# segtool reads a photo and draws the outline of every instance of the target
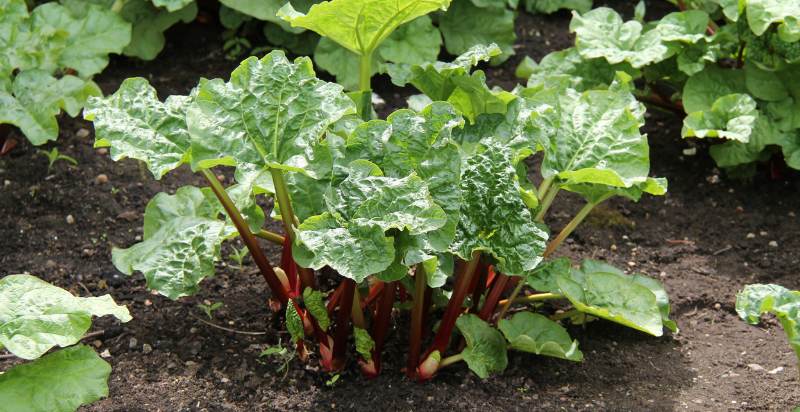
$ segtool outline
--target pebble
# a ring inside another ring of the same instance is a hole
[[[57,267],[57,263],[54,261],[50,259],[48,259],[45,264],[46,268],[51,269],[53,269]]]
[[[102,352],[101,352],[100,356],[104,358],[109,358],[111,357],[111,353],[110,353],[109,349],[106,349]]]
[[[755,371],[764,371],[765,369],[764,367],[758,364],[752,364],[752,363],[747,365],[748,367],[749,368]]]
[[[131,337],[129,341],[129,349],[135,349],[138,345],[138,341],[135,337]]]
[[[756,237],[757,236],[753,233],[748,233],[746,236],[747,239],[752,239]]]
[[[683,149],[683,154],[686,156],[692,156],[696,155],[697,152],[697,148],[691,147],[693,148],[687,148]]]
[[[768,234],[768,232],[766,231],[761,231],[758,233],[762,236],[767,236]]]
[[[772,375],[782,372],[784,369],[784,367],[780,366],[782,367],[778,367],[772,370],[768,371],[768,374],[774,374]]]
[[[109,179],[107,175],[105,174],[100,174],[96,176],[94,180],[96,185],[97,183],[98,185],[108,183]]]
[[[76,136],[79,138],[85,138],[89,136],[89,130],[88,130],[84,128],[80,128],[76,133]]]
[[[66,216],[66,223],[70,225],[75,224],[75,218],[70,214]]]
[[[142,351],[144,354],[148,354],[152,352],[153,349],[151,345],[145,343],[145,344],[142,345]]]
[[[7,187],[11,185],[11,181],[9,180],[4,180],[4,187]]]
[[[721,309],[721,304],[719,303],[715,303],[714,305],[714,309],[719,310]]]
[[[108,154],[108,149],[106,148],[98,148],[96,151],[97,154],[103,156]]]
[[[99,348],[101,347],[103,342],[100,340],[94,340],[91,344],[97,348]]]
[[[773,240],[774,241],[770,241],[768,245],[771,247],[779,247],[778,242]]]

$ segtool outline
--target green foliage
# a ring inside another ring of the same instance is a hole
[[[776,316],[781,323],[790,345],[800,360],[800,292],[789,290],[779,285],[761,284],[752,284],[745,287],[736,297],[736,312],[742,319],[751,324],[758,324],[762,314],[770,313]]]
[[[500,47],[502,54],[493,59],[493,63],[500,64],[514,54],[513,45],[516,39],[514,28],[515,13],[505,7],[505,2],[487,2],[487,4],[472,0],[454,0],[448,12],[441,17],[439,24],[444,40],[446,49],[450,54],[459,55],[467,52],[472,46],[494,43]]]
[[[583,354],[578,348],[578,342],[571,339],[567,331],[559,324],[540,314],[529,312],[518,312],[509,319],[501,319],[498,323],[498,327],[508,341],[511,349],[579,362],[583,360]]]
[[[54,147],[50,151],[40,150],[37,153],[44,156],[48,159],[48,165],[47,172],[49,173],[55,163],[59,161],[62,161],[70,163],[73,165],[77,165],[78,164],[77,160],[69,156],[61,154],[58,149],[59,148]]]
[[[215,302],[213,303],[208,303],[210,304],[201,303],[196,305],[205,313],[207,317],[211,320],[213,319],[213,314],[216,310],[220,309],[223,305],[223,303],[221,302]]]
[[[464,360],[472,371],[481,378],[485,379],[491,374],[504,371],[508,364],[506,342],[502,334],[477,316],[469,314],[461,316],[457,320],[456,325],[466,341],[466,346],[462,353]]]
[[[72,345],[78,342],[91,325],[92,316],[113,315],[123,322],[129,321],[131,317],[126,307],[117,305],[110,296],[79,298],[64,290],[49,284],[33,276],[27,275],[10,275],[0,279],[0,301],[6,302],[0,309],[0,347],[4,347],[16,356],[29,360],[38,358],[55,346],[64,347]]]
[[[2,409],[10,411],[50,412],[73,412],[79,407],[108,396],[107,381],[111,371],[111,366],[103,360],[88,346],[79,345],[54,352],[32,362],[13,367],[0,375],[0,397],[3,401]]]

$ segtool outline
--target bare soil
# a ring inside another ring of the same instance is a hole
[[[748,283],[777,283],[800,290],[800,178],[787,170],[780,179],[762,169],[751,182],[732,181],[716,170],[704,147],[698,147],[696,156],[684,155],[683,150],[696,144],[680,140],[680,117],[650,109],[646,128],[651,142],[653,175],[668,177],[671,191],[664,197],[643,199],[639,204],[613,199],[572,236],[563,252],[574,258],[592,257],[663,280],[673,302],[673,314],[681,333],[655,338],[603,321],[569,329],[586,356],[580,364],[512,352],[507,372],[482,382],[462,365],[446,369],[428,385],[409,382],[399,371],[405,361],[406,319],[396,319],[386,350],[384,375],[366,381],[351,364],[332,387],[313,361],[307,365],[293,359],[283,371],[279,360],[258,357],[263,348],[288,339],[276,326],[277,318],[264,306],[269,294],[252,263],[240,270],[220,262],[217,276],[205,282],[199,295],[174,302],[148,292],[141,274],[128,278],[116,271],[110,261],[111,246],[127,247],[138,240],[145,203],[156,193],[203,182],[184,169],[157,182],[144,175],[134,161],[115,162],[92,148],[93,134],[90,122],[62,117],[60,138],[52,145],[79,161],[78,168],[59,162],[48,175],[45,158],[26,142],[0,160],[0,276],[28,271],[82,296],[110,294],[130,308],[135,320],[121,326],[108,319],[97,320],[94,329],[106,332],[89,342],[113,364],[109,397],[81,410],[102,411],[433,410],[693,410],[788,410],[800,404],[797,361],[775,319],[769,319],[755,328],[740,321],[734,311],[735,293]],[[225,77],[236,64],[222,58],[218,30],[196,24],[171,30],[168,47],[156,61],[145,63],[119,58],[97,80],[107,94],[113,92],[125,77],[137,75],[147,77],[163,95],[187,92],[200,77]],[[486,69],[493,83],[511,87],[515,65],[525,53],[538,60],[550,50],[569,47],[568,13],[532,17],[523,13],[518,18],[519,54],[502,67]],[[561,228],[580,206],[578,199],[562,194],[549,222],[554,229]],[[214,315],[214,323],[231,329],[264,333],[258,336],[227,332],[198,321],[205,316],[196,304],[208,301],[225,303]],[[384,112],[398,105],[413,91],[392,89],[385,78],[376,89],[388,102]],[[614,6],[630,15],[633,5],[621,2]],[[277,262],[278,250],[264,243],[269,256]],[[14,361],[0,359],[0,370],[12,365]],[[666,8],[653,4],[654,14],[665,12]]]

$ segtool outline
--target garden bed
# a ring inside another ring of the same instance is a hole
[[[587,358],[581,364],[513,352],[507,371],[483,384],[462,365],[443,370],[430,384],[413,384],[399,372],[405,361],[401,334],[386,349],[384,374],[373,380],[365,380],[352,364],[331,387],[313,359],[307,365],[293,359],[284,371],[276,359],[258,357],[264,348],[289,339],[275,327],[278,317],[267,310],[267,288],[252,263],[241,269],[222,266],[197,296],[174,301],[147,292],[142,275],[127,278],[115,270],[110,259],[111,246],[127,247],[141,235],[142,210],[155,193],[202,182],[185,170],[156,183],[132,161],[115,163],[92,147],[91,123],[63,117],[57,148],[80,162],[78,168],[58,162],[48,176],[45,158],[26,142],[0,161],[0,276],[27,271],[82,296],[108,294],[131,309],[134,321],[118,327],[109,319],[98,319],[94,328],[106,332],[88,341],[113,364],[109,398],[82,409],[93,411],[285,410],[289,409],[398,410],[459,409],[542,410],[786,410],[800,404],[796,359],[776,321],[770,320],[757,327],[745,325],[734,312],[735,293],[748,283],[777,283],[800,290],[800,179],[796,174],[760,172],[752,182],[733,181],[718,173],[703,147],[690,157],[683,150],[691,145],[680,138],[680,118],[650,109],[645,130],[650,136],[653,175],[669,178],[670,190],[666,197],[644,198],[638,206],[617,198],[592,214],[588,223],[575,233],[565,249],[574,258],[592,257],[661,279],[669,292],[680,334],[656,338],[604,321],[569,329]],[[146,76],[163,97],[172,93],[186,93],[199,77],[225,77],[237,64],[223,59],[218,33],[210,26],[194,25],[171,31],[167,50],[151,64],[118,58],[97,80],[105,93],[112,93],[126,76]],[[519,40],[518,55],[500,68],[489,70],[488,79],[507,88],[514,84],[513,69],[523,54],[538,59],[549,51],[569,46],[567,12],[545,17],[522,15],[517,20]],[[376,89],[388,103],[382,111],[398,107],[410,91],[393,89],[385,78]],[[197,304],[207,300],[225,304],[214,313],[214,323],[232,330],[263,333],[258,335],[231,332],[209,326]],[[576,200],[551,214],[553,228],[561,228],[581,204]],[[405,319],[395,319],[394,335],[406,333]],[[270,258],[277,260],[278,251],[265,243]]]

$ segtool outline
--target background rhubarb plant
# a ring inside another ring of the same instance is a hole
[[[755,325],[759,323],[762,315],[771,314],[777,318],[783,328],[790,345],[800,360],[800,292],[790,290],[778,285],[770,284],[752,284],[747,286],[736,296],[736,311],[740,318],[750,324]]]
[[[649,177],[648,139],[641,132],[645,107],[634,98],[631,77],[620,71],[607,89],[581,91],[568,79],[507,91],[488,89],[482,73],[471,67],[500,53],[496,46],[475,47],[452,63],[395,66],[393,75],[419,88],[429,103],[418,109],[399,109],[386,118],[366,121],[357,116],[356,104],[340,85],[319,80],[305,56],[290,62],[281,51],[243,61],[227,80],[202,80],[190,94],[160,100],[144,78],[127,79],[113,96],[90,99],[84,116],[95,123],[97,146],[109,147],[112,159],[132,158],[142,161],[157,179],[184,164],[207,179],[206,189],[189,186],[155,196],[145,209],[143,242],[113,252],[114,265],[123,273],[143,272],[148,287],[174,300],[197,292],[203,280],[213,275],[222,243],[239,235],[272,292],[273,308],[282,311],[300,360],[316,352],[325,371],[342,370],[353,348],[364,375],[374,376],[381,372],[381,356],[387,338],[408,339],[407,376],[420,380],[430,379],[442,368],[462,360],[481,378],[505,369],[509,349],[576,361],[583,360],[580,350],[561,322],[583,323],[602,318],[656,336],[677,328],[669,319],[669,300],[660,282],[640,274],[630,275],[603,262],[587,260],[576,267],[567,259],[554,257],[558,248],[596,206],[615,195],[637,200],[645,193],[660,195],[666,191],[666,180]],[[553,238],[545,222],[552,204],[563,191],[583,196],[587,205]],[[272,263],[258,242],[259,237],[283,247],[279,261]],[[235,184],[224,188],[215,174],[218,167],[234,167]],[[410,331],[397,331],[391,326],[394,312],[409,312]],[[282,235],[263,228],[267,216],[283,223]],[[256,198],[272,197],[273,211],[265,214]],[[557,300],[572,308],[563,313],[541,303]],[[533,169],[525,159],[542,155],[541,168]],[[343,30],[343,42],[359,33]],[[321,15],[326,8],[312,9],[307,16]],[[380,35],[370,34],[372,44],[379,44]]]
[[[16,365],[0,374],[0,397],[3,401],[2,409],[12,411],[53,412],[72,412],[82,405],[88,404],[108,395],[107,381],[112,367],[97,355],[91,347],[78,343],[91,326],[92,317],[111,315],[125,323],[132,319],[127,308],[116,304],[109,295],[98,297],[76,297],[64,290],[49,284],[31,275],[7,275],[0,280],[0,301],[4,303],[0,308],[0,349],[6,349],[14,355],[31,362]],[[48,352],[56,346],[64,349]]]
[[[723,140],[710,148],[710,153],[718,165],[737,175],[752,175],[757,162],[765,161],[780,153],[788,167],[800,170],[800,124],[796,116],[800,96],[795,73],[800,62],[800,5],[795,2],[752,0],[736,2],[704,0],[672,2],[681,9],[655,21],[641,22],[644,11],[640,8],[640,19],[626,21],[613,9],[602,7],[586,12],[574,12],[570,30],[575,33],[575,47],[546,55],[538,64],[526,59],[517,74],[535,85],[566,74],[580,90],[609,86],[616,71],[623,71],[640,80],[641,87],[635,92],[640,99],[654,107],[672,111],[684,116],[682,135],[686,138]]]

